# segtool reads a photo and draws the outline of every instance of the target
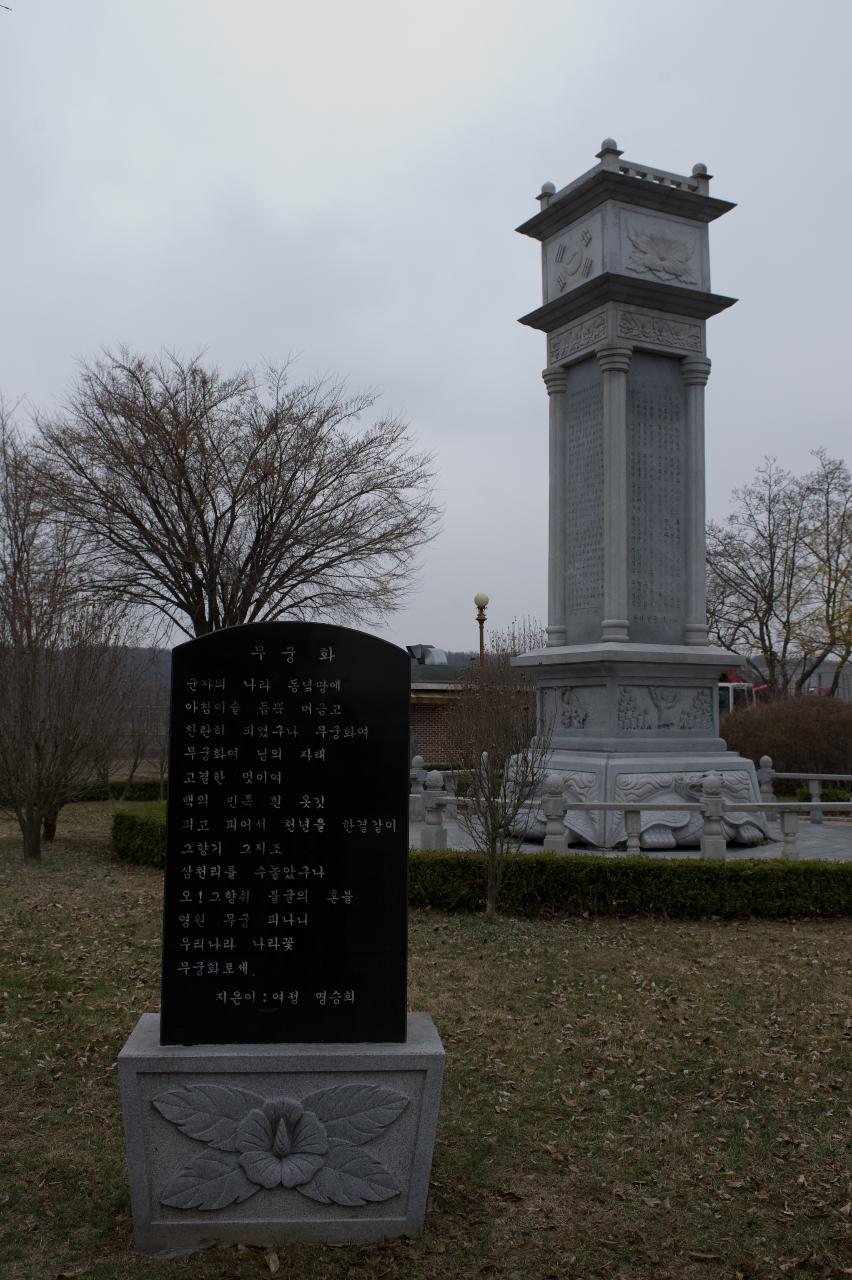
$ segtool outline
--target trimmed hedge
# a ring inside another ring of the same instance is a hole
[[[696,860],[541,853],[507,857],[499,906],[505,914],[525,916],[588,915],[629,916],[651,914],[690,918],[755,916],[769,918],[852,915],[852,862],[769,860],[740,860],[722,863]],[[411,850],[409,862],[409,901],[412,906],[449,911],[481,912],[485,899],[485,856],[473,852]],[[160,803],[116,813],[113,823],[113,846],[117,856],[127,861],[163,867],[165,851],[165,805]]]
[[[696,859],[539,854],[516,854],[506,860],[499,907],[504,913],[525,916],[577,915],[634,915],[655,914],[689,918],[758,916],[770,918],[852,915],[852,863],[766,859],[716,863]],[[485,899],[485,863],[483,855],[450,851],[436,853],[411,850],[410,860],[409,899],[411,905],[450,911],[482,911]]]
[[[158,801],[135,809],[122,810],[114,815],[112,827],[112,842],[114,851],[119,858],[129,862],[163,868],[165,861],[166,835],[166,804]]]

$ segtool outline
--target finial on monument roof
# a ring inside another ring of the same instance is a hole
[[[701,194],[709,194],[709,183],[712,177],[705,164],[700,162],[693,165],[692,172],[692,176],[696,181],[695,189]]]
[[[556,186],[551,182],[547,181],[542,184],[540,193],[537,198],[540,202],[540,206],[542,210],[548,207],[549,203],[556,191]]]
[[[600,162],[601,168],[616,171],[618,168],[618,162],[623,153],[618,147],[617,143],[613,138],[607,137],[602,141],[600,151],[596,153],[596,157]]]

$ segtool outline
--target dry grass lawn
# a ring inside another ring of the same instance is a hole
[[[492,927],[475,917],[411,913],[410,1006],[431,1011],[447,1048],[448,1064],[426,1229],[422,1239],[358,1248],[282,1247],[275,1251],[219,1249],[177,1262],[152,1262],[133,1253],[115,1058],[140,1013],[158,1007],[160,876],[154,870],[121,866],[108,853],[110,805],[76,805],[61,815],[59,838],[40,866],[24,866],[13,827],[0,825],[0,980],[1,1276],[6,1280],[122,1280],[153,1276],[217,1280],[262,1276],[426,1280],[467,1277],[625,1280],[852,1275],[849,1139],[852,939],[848,922],[671,923],[661,920],[502,920]]]

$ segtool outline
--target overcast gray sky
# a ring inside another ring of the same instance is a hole
[[[540,303],[539,246],[512,230],[539,208],[534,198],[545,179],[563,185],[594,163],[602,137],[614,135],[628,159],[687,173],[700,160],[715,174],[710,192],[739,206],[710,228],[713,288],[741,302],[709,322],[708,511],[722,516],[732,487],[748,480],[766,452],[802,473],[815,446],[849,459],[850,101],[851,5],[837,2],[548,0],[17,0],[0,12],[0,111],[3,145],[0,263],[0,392],[49,409],[69,386],[78,359],[120,341],[147,350],[205,348],[224,368],[297,354],[304,375],[328,372],[383,391],[382,406],[407,418],[420,444],[436,453],[444,533],[425,551],[409,604],[384,632],[392,641],[474,647],[474,593],[487,591],[493,624],[545,614],[547,401],[541,378],[546,340],[515,321]]]

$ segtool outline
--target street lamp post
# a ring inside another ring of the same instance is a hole
[[[480,667],[484,666],[484,624],[486,620],[486,616],[485,609],[489,602],[489,598],[487,594],[479,592],[474,598],[474,603],[477,608],[476,618],[479,626],[479,657]]]

